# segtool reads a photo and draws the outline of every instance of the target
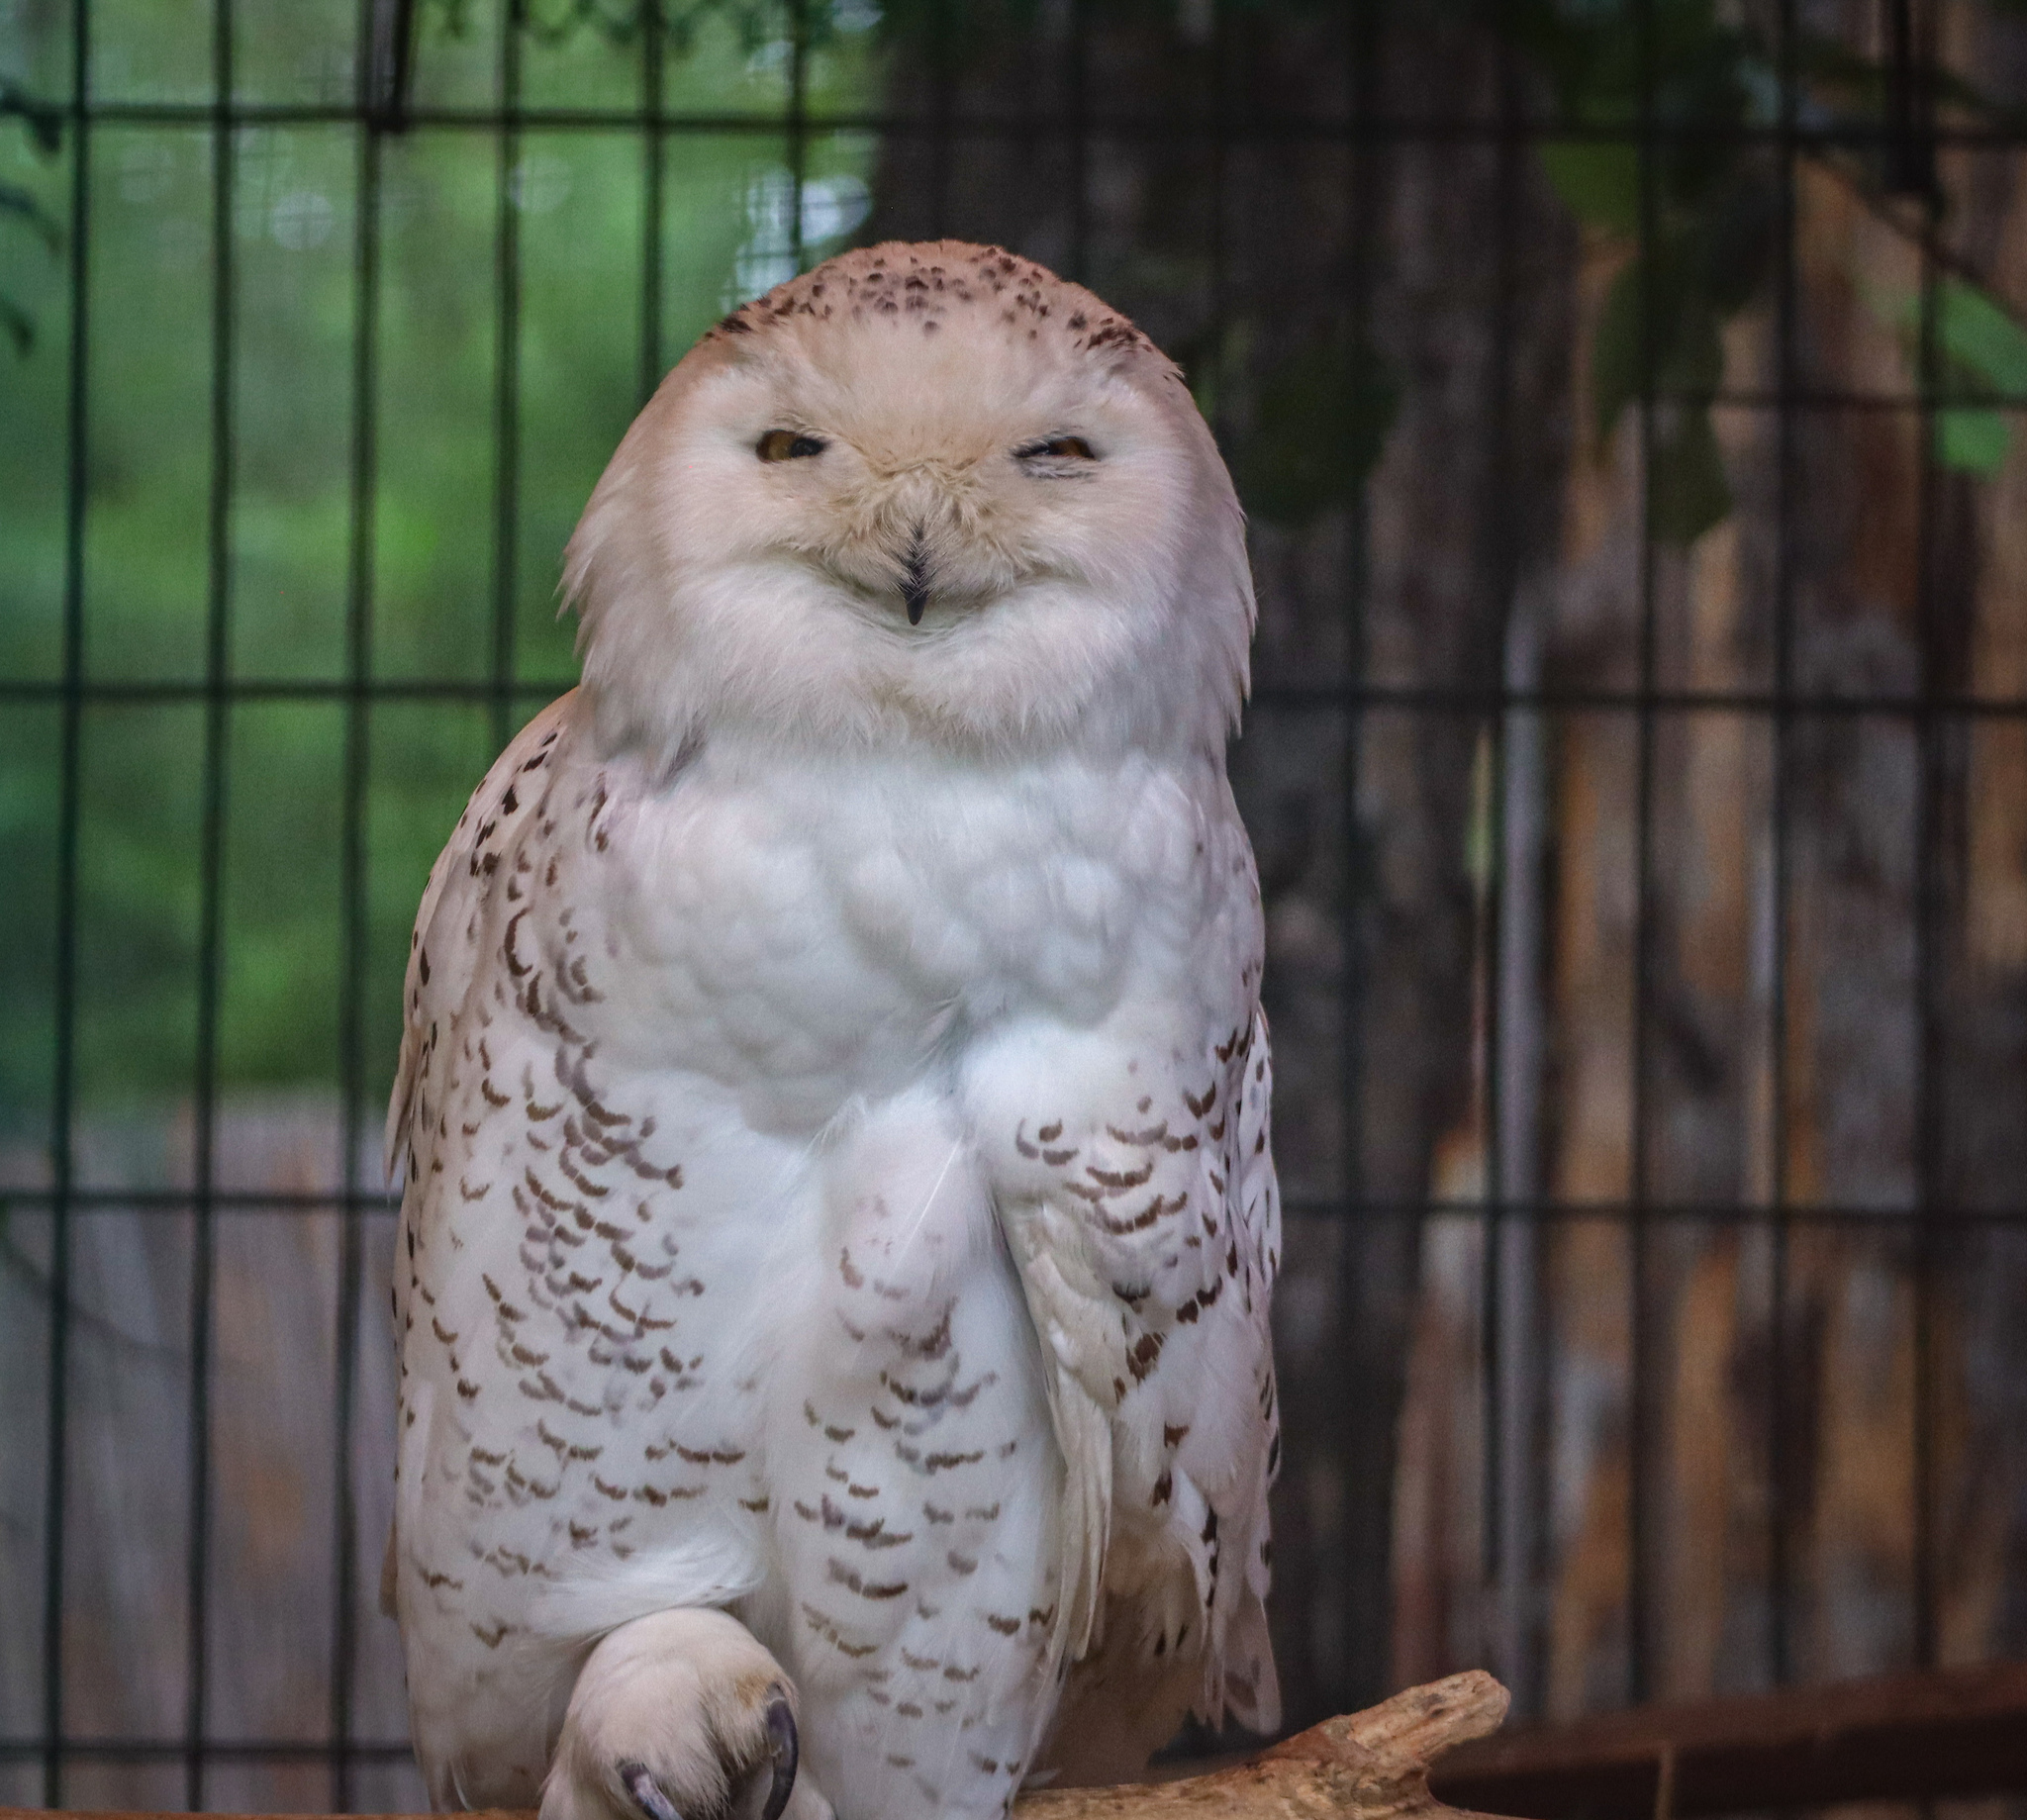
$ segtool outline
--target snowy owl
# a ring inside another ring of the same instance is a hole
[[[415,927],[389,1148],[407,1171],[393,1296],[401,1359],[397,1495],[386,1581],[406,1645],[414,1743],[437,1807],[540,1804],[544,1820],[901,1820],[1002,1815],[1027,1777],[1089,1782],[1132,1776],[1189,1712],[1273,1729],[1279,1703],[1264,1615],[1278,1424],[1268,1306],[1279,1251],[1257,877],[1223,758],[1246,688],[1253,598],[1233,487],[1175,365],[1094,295],[1001,249],[938,241],[849,252],[734,312],[678,364],[623,439],[567,549],[564,590],[582,619],[582,685],[531,720],[491,769],[432,874]]]

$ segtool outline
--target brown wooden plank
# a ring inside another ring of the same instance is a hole
[[[1679,1820],[1750,1810],[1874,1798],[1916,1798],[2027,1792],[2027,1662],[1923,1672],[1675,1706],[1651,1707],[1485,1739],[1457,1750],[1432,1775],[1433,1790],[1442,1801],[1537,1820]],[[1671,1786],[1666,1804],[1660,1799],[1665,1766]]]

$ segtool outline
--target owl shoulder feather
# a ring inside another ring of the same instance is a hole
[[[404,987],[402,1042],[385,1131],[385,1165],[390,1176],[418,1136],[416,1112],[432,1055],[444,1023],[466,1000],[478,959],[473,945],[448,937],[484,906],[495,886],[499,855],[518,821],[540,800],[534,776],[559,760],[575,718],[580,693],[573,689],[533,717],[501,753],[473,793],[450,837],[431,869],[414,925]]]

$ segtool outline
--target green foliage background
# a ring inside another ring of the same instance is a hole
[[[369,680],[408,690],[369,709],[365,783],[367,1096],[379,1096],[392,1063],[407,927],[430,860],[500,738],[575,669],[552,593],[562,542],[640,394],[644,150],[631,130],[527,129],[509,183],[520,252],[514,563],[497,575],[500,143],[491,131],[427,123],[383,142]],[[212,130],[199,114],[186,123],[102,122],[92,134],[84,676],[124,692],[84,711],[77,952],[79,1103],[107,1108],[188,1093],[196,1055],[207,658],[214,287]],[[331,1081],[338,1075],[351,459],[359,129],[333,122],[245,125],[233,136],[233,473],[225,674],[274,688],[231,710],[228,726],[219,1077],[228,1088]],[[1431,0],[1426,20],[1489,29],[1512,48],[1531,109],[1566,133],[1536,144],[1544,174],[1587,231],[1626,249],[1593,348],[1593,438],[1608,438],[1647,395],[1666,396],[1653,421],[1655,532],[1685,545],[1732,509],[1704,395],[1718,383],[1723,323],[1768,293],[1780,236],[1779,162],[1767,148],[1784,73],[1751,9],[1713,0]],[[59,7],[0,15],[0,849],[13,937],[0,948],[0,1145],[42,1142],[53,1071],[61,675],[71,159],[67,24]],[[659,371],[723,311],[790,270],[790,11],[802,8],[810,116],[879,108],[889,58],[915,35],[951,29],[931,0],[661,0],[666,39]],[[1222,358],[1176,348],[1196,376],[1245,388],[1232,465],[1255,518],[1295,529],[1350,505],[1385,443],[1403,380],[1348,328],[1260,361],[1242,310],[1220,325]],[[1932,296],[1872,298],[1877,313],[1931,348],[1947,405],[1935,415],[1938,458],[1985,474],[2006,457],[2009,419],[1980,400],[2027,391],[2027,336],[2014,310],[1960,274]],[[633,110],[641,101],[637,4],[529,0],[522,96],[532,107]],[[234,48],[238,100],[342,109],[351,100],[355,0],[240,6]],[[98,0],[93,9],[95,98],[203,108],[213,99],[210,17],[170,0]],[[426,110],[497,105],[504,5],[423,0],[415,101]],[[877,148],[870,135],[817,128],[806,144],[805,255],[844,245],[865,212]],[[1813,124],[1878,120],[1887,72],[1805,32],[1792,50],[1798,109]],[[500,597],[512,627],[513,706],[432,697],[420,686],[492,677]],[[1174,0],[1082,0],[1088,22],[1173,31]],[[1962,76],[1937,76],[1939,105],[2010,123]],[[1041,29],[1042,0],[955,0],[1019,28]],[[1625,137],[1646,115],[1698,130],[1661,141],[1647,161]],[[1334,0],[1225,0],[1231,13],[1324,10]],[[1845,173],[1861,189],[1886,181],[1876,155]]]
[[[89,454],[83,667],[89,683],[130,686],[83,714],[77,934],[79,1104],[108,1110],[189,1092],[196,1045],[205,709],[189,688],[206,677],[213,306],[212,139],[208,125],[100,124],[93,132],[90,172]],[[359,138],[350,124],[240,128],[231,218],[234,440],[227,674],[239,684],[335,685],[345,680]],[[484,681],[494,664],[499,139],[486,131],[421,126],[384,141],[370,681]],[[513,181],[520,247],[518,540],[509,580],[516,680],[568,685],[575,663],[553,595],[561,547],[592,484],[640,399],[643,151],[633,132],[528,130]],[[227,1088],[333,1081],[338,1075],[346,703],[329,691],[236,705],[228,719],[219,1069]],[[33,338],[0,353],[0,688],[61,677],[71,135],[21,109],[69,94],[67,29],[57,9],[17,9],[1,35],[0,290]],[[787,163],[788,47],[780,8],[693,8],[671,34],[664,102],[672,115],[750,116],[762,131],[669,132],[663,144],[662,365],[731,303],[787,275]],[[410,695],[369,710],[366,799],[368,1098],[391,1072],[407,930],[426,871],[500,736],[492,706]],[[0,860],[13,930],[0,952],[0,1142],[41,1142],[52,1074],[60,709],[51,698],[19,691],[0,706]],[[209,22],[173,0],[105,0],[94,8],[93,87],[98,100],[206,104],[212,99]],[[236,88],[241,102],[347,104],[354,0],[241,8]],[[540,16],[524,47],[524,97],[531,106],[637,108],[641,54],[631,32]],[[498,8],[425,4],[420,19],[418,105],[487,108],[498,100]],[[863,212],[874,147],[864,135],[818,133],[808,144],[803,222],[812,257],[836,248]],[[858,109],[878,92],[877,14],[841,3],[823,18],[805,73],[813,109]],[[547,698],[539,687],[515,699],[516,723]]]
[[[1656,414],[1650,491],[1657,538],[1683,546],[1728,516],[1733,504],[1707,408],[1697,403],[1719,387],[1723,324],[1769,291],[1782,241],[1781,166],[1766,133],[1781,126],[1783,91],[1790,93],[1793,128],[1877,127],[1889,105],[1891,69],[1799,21],[1785,52],[1748,9],[1710,0],[1481,0],[1471,9],[1525,55],[1573,137],[1537,148],[1545,175],[1585,228],[1628,249],[1604,305],[1593,349],[1593,436],[1602,443],[1643,395],[1669,400]],[[1938,285],[1934,302],[1935,395],[1967,399],[2027,393],[2027,329],[1982,286],[1955,277]],[[1940,221],[1947,203],[1930,175],[1894,169],[1890,146],[1861,139],[1843,152],[1827,134],[1805,145],[1804,154],[1835,163],[1861,196],[1919,203],[1924,183]],[[2002,412],[1966,403],[1936,413],[1936,456],[1944,467],[1988,476],[2005,460],[2011,431]],[[1982,124],[2018,127],[2020,110],[1994,102],[1963,73],[1925,69],[1926,101]],[[1912,294],[1874,301],[1908,334],[1910,368],[1919,367],[1921,299]],[[1632,141],[1613,137],[1646,121],[1663,130],[1646,157]],[[2000,11],[2023,11],[2019,0],[1996,0]],[[1906,224],[1915,212],[1904,207],[1887,218]]]

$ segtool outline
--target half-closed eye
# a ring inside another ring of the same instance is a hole
[[[1092,461],[1098,458],[1090,443],[1084,437],[1073,435],[1059,435],[1038,440],[1017,448],[1014,452],[1016,458],[1023,461],[1046,459]]]
[[[777,428],[765,431],[755,445],[755,453],[764,463],[812,457],[821,454],[827,445],[823,440],[792,430]]]

